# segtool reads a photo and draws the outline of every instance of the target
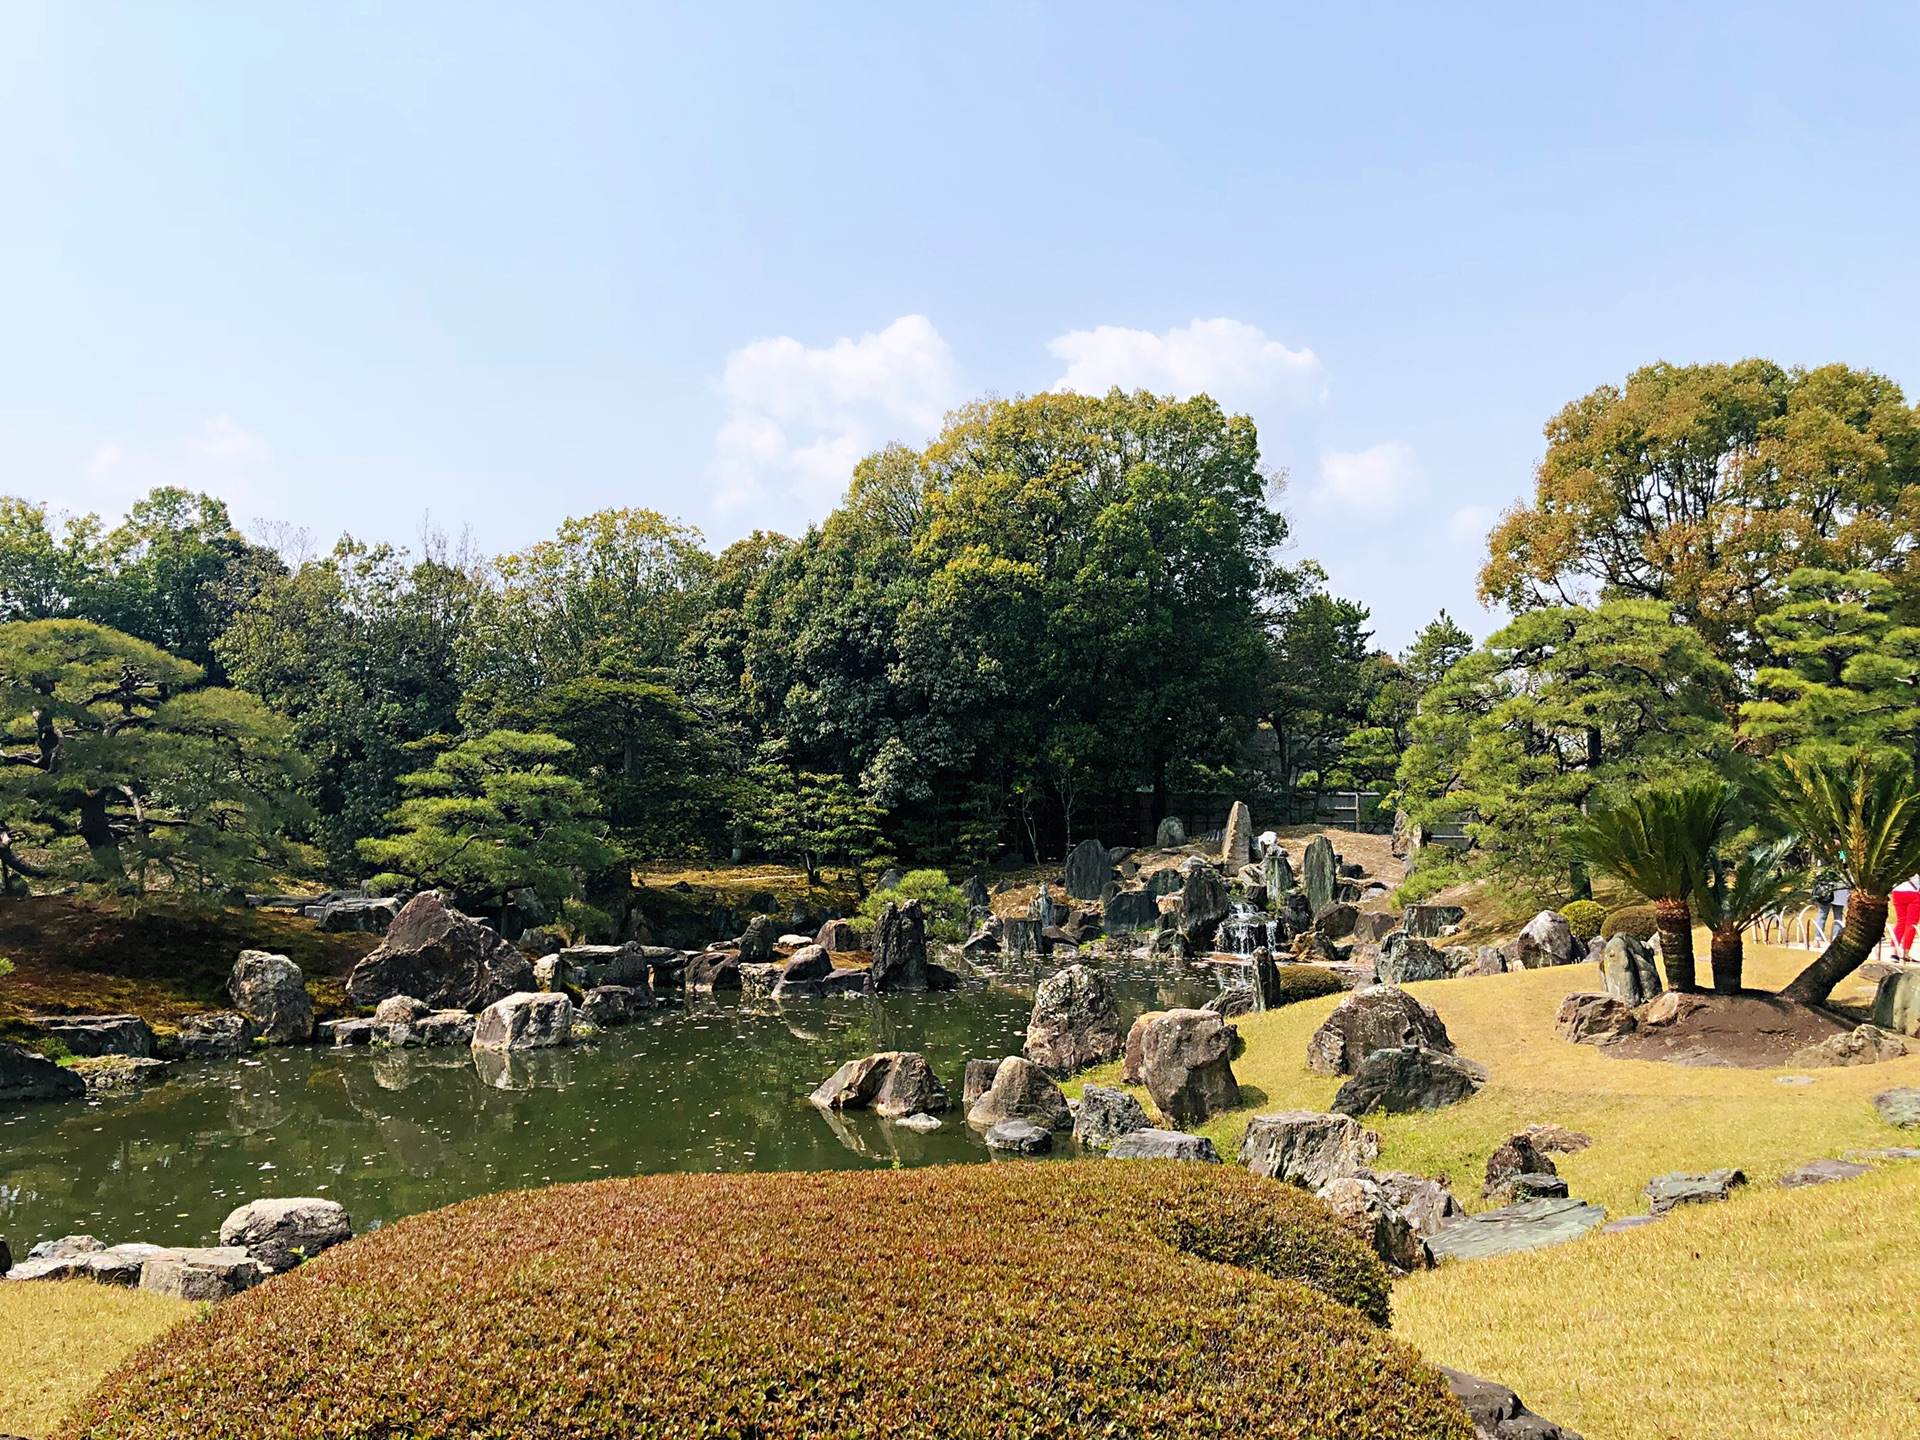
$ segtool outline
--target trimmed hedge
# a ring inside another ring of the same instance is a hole
[[[1590,940],[1599,934],[1607,916],[1605,907],[1591,900],[1575,900],[1562,907],[1559,912],[1567,922],[1574,937],[1583,940]]]
[[[1305,964],[1282,964],[1277,967],[1281,987],[1280,1002],[1286,1004],[1341,993],[1346,987],[1338,975],[1322,967]]]
[[[1602,939],[1610,939],[1617,934],[1624,934],[1649,942],[1657,933],[1657,910],[1650,904],[1625,907],[1608,915],[1600,930]]]
[[[1228,1167],[1097,1161],[799,1175],[658,1176],[491,1196],[410,1219],[366,1235],[175,1328],[110,1377],[61,1433],[69,1439],[269,1436],[300,1440],[406,1437],[1013,1437],[1150,1436],[1176,1440],[1258,1436],[1471,1440],[1472,1427],[1431,1368],[1383,1331],[1388,1281],[1378,1262],[1311,1196]]]

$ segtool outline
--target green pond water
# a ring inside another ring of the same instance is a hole
[[[35,1241],[70,1233],[92,1233],[108,1243],[213,1244],[221,1221],[236,1206],[264,1196],[321,1195],[345,1205],[357,1231],[483,1193],[616,1176],[675,1171],[811,1170],[980,1161],[988,1152],[957,1110],[965,1060],[1019,1053],[1037,977],[1027,974],[936,996],[846,997],[790,1003],[699,998],[567,1049],[504,1057],[464,1050],[271,1049],[243,1061],[177,1063],[165,1082],[124,1098],[17,1106],[0,1115],[0,1230],[19,1256]],[[805,1097],[844,1060],[890,1049],[924,1051],[956,1103],[938,1131],[923,1135],[870,1115],[823,1115]],[[1145,1009],[1201,1003],[1215,991],[1210,980],[1136,961],[1098,963],[1114,985],[1126,1020]]]

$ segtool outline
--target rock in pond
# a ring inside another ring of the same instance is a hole
[[[171,1062],[155,1058],[117,1055],[76,1058],[66,1067],[80,1076],[89,1096],[123,1093],[140,1089],[143,1085],[164,1079]]]
[[[919,1133],[930,1133],[942,1128],[942,1121],[935,1116],[927,1113],[916,1113],[896,1119],[896,1124]]]
[[[716,993],[742,990],[741,960],[735,952],[724,950],[708,950],[695,955],[688,960],[684,973],[684,984],[687,991],[697,993]]]
[[[1896,1087],[1875,1095],[1872,1100],[1876,1111],[1885,1123],[1901,1128],[1909,1128],[1920,1125],[1920,1087]]]
[[[1605,1208],[1571,1198],[1531,1200],[1459,1219],[1426,1240],[1427,1245],[1436,1260],[1468,1260],[1549,1246],[1578,1238],[1606,1222]]]
[[[1059,1087],[1043,1070],[1021,1057],[1009,1056],[1000,1061],[988,1088],[968,1110],[967,1121],[977,1127],[990,1127],[1005,1119],[1030,1120],[1052,1129],[1065,1131],[1072,1128],[1072,1114]]]
[[[154,1054],[154,1036],[146,1021],[137,1015],[122,1015],[30,1016],[29,1021],[41,1034],[60,1041],[71,1055],[78,1057],[117,1055],[138,1058],[148,1058]]]
[[[1222,879],[1209,867],[1201,863],[1187,873],[1181,888],[1175,927],[1180,940],[1190,954],[1199,954],[1211,950],[1220,924],[1230,913],[1228,890]]]
[[[924,911],[920,901],[912,899],[903,905],[891,901],[883,908],[876,923],[869,986],[876,993],[922,992],[929,988]]]
[[[595,987],[585,992],[580,1009],[582,1017],[592,1023],[606,1028],[632,1023],[642,1011],[652,1008],[650,991],[641,988],[610,984]]]
[[[1055,1075],[1063,1076],[1120,1056],[1123,1046],[1119,1015],[1111,989],[1099,975],[1083,964],[1071,964],[1044,981],[1038,988],[1023,1048],[1028,1059]]]
[[[772,998],[779,1000],[818,997],[827,994],[827,982],[835,972],[828,952],[818,945],[810,944],[796,951],[780,972],[771,992]]]
[[[991,1086],[1000,1061],[992,1059],[969,1059],[966,1063],[963,1078],[963,1105],[969,1109]]]
[[[1746,1184],[1747,1178],[1741,1170],[1733,1168],[1721,1168],[1704,1173],[1672,1172],[1653,1178],[1643,1190],[1649,1201],[1649,1213],[1659,1217],[1682,1205],[1721,1202],[1728,1200],[1733,1189]]]
[[[1220,1164],[1221,1160],[1211,1140],[1203,1136],[1152,1128],[1129,1131],[1114,1142],[1108,1152],[1110,1160],[1166,1160]]]
[[[1579,1434],[1531,1411],[1510,1388],[1442,1365],[1437,1365],[1450,1390],[1466,1411],[1475,1428],[1475,1440],[1583,1440]]]
[[[1406,1046],[1395,1049],[1375,1051],[1337,1093],[1331,1108],[1341,1113],[1359,1117],[1377,1108],[1392,1113],[1438,1109],[1472,1097],[1487,1080],[1486,1068],[1457,1056],[1419,1046]]]
[[[291,1269],[325,1250],[352,1238],[352,1228],[346,1210],[336,1202],[318,1197],[260,1199],[231,1211],[220,1228],[220,1244],[224,1247],[239,1247],[268,1273],[277,1274]]]
[[[1249,1122],[1239,1149],[1239,1160],[1255,1175],[1292,1183],[1316,1192],[1334,1180],[1363,1170],[1379,1155],[1379,1135],[1362,1127],[1351,1116],[1299,1110],[1256,1115]]]
[[[950,1107],[950,1099],[922,1053],[879,1052],[846,1063],[810,1094],[810,1102],[824,1109],[846,1110],[871,1108],[882,1115],[898,1118],[919,1112],[942,1113]]]
[[[1008,1153],[1027,1155],[1047,1153],[1052,1149],[1053,1141],[1051,1130],[1027,1120],[1015,1118],[997,1122],[986,1130],[985,1142],[990,1150]]]
[[[534,981],[531,963],[489,927],[447,906],[436,892],[425,892],[412,898],[393,920],[382,943],[354,966],[347,983],[348,997],[357,1005],[374,1005],[394,995],[410,995],[428,1002],[434,1009],[457,1008],[477,1012],[513,993],[532,991]]]
[[[1454,1049],[1443,1023],[1433,1009],[1394,986],[1374,985],[1347,994],[1310,1039],[1307,1052],[1308,1068],[1323,1074],[1354,1074],[1375,1051],[1414,1045],[1449,1053]]]
[[[557,1047],[571,1043],[574,1009],[571,999],[563,993],[519,992],[494,1002],[479,1014],[470,1044],[475,1050],[512,1051]]]
[[[255,1032],[251,1021],[236,1012],[216,1011],[186,1016],[178,1033],[156,1039],[162,1052],[170,1058],[219,1060],[237,1058],[250,1052]]]
[[[1871,1167],[1865,1164],[1828,1158],[1821,1158],[1806,1163],[1780,1176],[1776,1183],[1779,1187],[1792,1189],[1853,1179],[1871,1173]]]
[[[1194,1125],[1239,1103],[1240,1092],[1230,1061],[1239,1032],[1217,1015],[1204,1009],[1176,1009],[1159,1014],[1147,1027],[1142,1038],[1141,1079],[1159,1110],[1180,1125]]]
[[[1074,1115],[1073,1137],[1081,1145],[1097,1149],[1106,1149],[1124,1135],[1151,1128],[1149,1119],[1136,1098],[1124,1090],[1089,1083],[1083,1087],[1079,1105]]]
[[[0,1042],[0,1100],[9,1101],[84,1099],[86,1087],[81,1077],[34,1052],[16,1044]]]

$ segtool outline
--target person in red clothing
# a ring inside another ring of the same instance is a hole
[[[1910,962],[1912,945],[1920,925],[1920,875],[1909,877],[1894,887],[1891,897],[1893,912],[1894,945],[1899,960],[1904,963]]]

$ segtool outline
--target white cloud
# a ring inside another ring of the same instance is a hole
[[[133,439],[108,439],[97,443],[80,463],[71,481],[50,498],[55,508],[118,514],[154,488],[170,485],[223,498],[236,513],[269,499],[260,487],[273,453],[267,443],[224,413],[204,421],[197,432],[150,433]]]
[[[1331,452],[1321,457],[1321,475],[1309,494],[1316,508],[1349,512],[1362,519],[1380,519],[1398,512],[1411,495],[1420,470],[1412,448],[1399,442],[1388,442],[1355,452]]]
[[[228,415],[224,413],[205,423],[202,434],[193,444],[193,448],[200,457],[217,464],[238,466],[258,463],[270,458],[271,452],[265,442],[243,429]]]
[[[1201,320],[1160,334],[1114,326],[1072,331],[1049,342],[1049,351],[1068,366],[1053,388],[1098,395],[1115,386],[1128,390],[1140,388],[1185,398],[1204,391],[1231,411],[1259,412],[1318,405],[1325,400],[1325,368],[1310,349],[1291,350],[1250,324],[1224,318]]]
[[[802,503],[812,515],[839,499],[859,458],[890,441],[922,442],[937,430],[946,411],[962,398],[958,373],[948,346],[925,315],[907,315],[878,332],[813,349],[787,336],[753,342],[728,354],[720,386],[728,414],[715,439],[722,509],[777,497]]]
[[[1484,541],[1498,515],[1490,507],[1470,505],[1454,511],[1446,521],[1446,532],[1449,539],[1460,544],[1472,543],[1476,545]]]

